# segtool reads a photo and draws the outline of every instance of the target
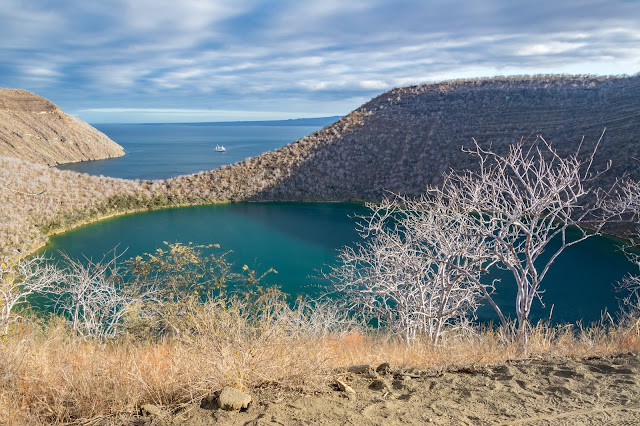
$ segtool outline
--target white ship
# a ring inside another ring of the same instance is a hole
[[[224,146],[220,145],[216,145],[216,147],[214,149],[215,152],[225,152],[226,150],[226,148]]]

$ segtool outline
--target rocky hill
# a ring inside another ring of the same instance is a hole
[[[640,176],[640,74],[632,77],[541,76],[464,80],[397,88],[378,96],[334,124],[281,149],[218,170],[167,180],[164,185],[181,194],[219,200],[377,200],[385,190],[412,195],[421,194],[427,186],[440,183],[442,173],[452,168],[458,170],[471,169],[476,166],[475,158],[460,151],[463,146],[470,147],[474,138],[484,147],[491,143],[496,151],[505,153],[509,145],[521,139],[541,134],[562,153],[574,153],[584,136],[583,151],[592,149],[606,127],[604,137],[596,158],[596,169],[603,169],[609,159],[613,168],[602,177],[601,184],[607,185],[626,173],[637,180]]]
[[[64,113],[54,104],[46,99],[25,90],[7,89],[0,89],[0,156],[15,157],[40,164],[53,165],[57,164],[124,156],[124,151],[122,147],[88,124]]]
[[[0,160],[0,254],[41,243],[52,230],[68,229],[81,223],[128,211],[224,201],[259,200],[315,200],[320,201],[379,200],[386,190],[411,195],[421,194],[427,186],[440,184],[443,171],[471,169],[477,166],[475,158],[461,151],[462,146],[471,146],[473,137],[482,145],[493,144],[494,150],[505,154],[511,143],[540,133],[563,154],[574,153],[584,137],[583,150],[589,152],[607,128],[594,162],[595,169],[603,170],[611,159],[611,169],[600,176],[600,186],[608,187],[617,177],[627,176],[640,181],[640,75],[622,78],[578,77],[526,77],[457,81],[398,88],[382,94],[330,126],[280,149],[216,170],[178,177],[164,181],[133,181],[80,175],[9,158]],[[0,147],[4,150],[21,148],[33,158],[38,150],[59,162],[70,160],[64,149],[56,150],[86,125],[62,114],[54,105],[41,98],[23,91],[3,92],[0,114]],[[20,115],[23,128],[10,136],[22,142],[28,137],[41,144],[8,143],[5,117],[10,114],[15,123]],[[72,120],[77,126],[54,127],[50,122]],[[16,115],[17,104],[26,112]],[[42,155],[40,162],[53,162]],[[55,143],[44,144],[55,137]],[[35,134],[33,128],[43,129]]]

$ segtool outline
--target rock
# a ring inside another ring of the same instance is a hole
[[[382,379],[376,379],[370,384],[369,388],[373,390],[385,391],[390,392],[392,388],[390,384],[386,380]]]
[[[355,394],[355,392],[353,388],[341,380],[337,378],[336,383],[337,385],[340,390],[349,394]]]
[[[250,395],[246,393],[235,388],[229,387],[224,387],[220,393],[218,400],[219,405],[221,409],[229,411],[233,410],[237,410],[246,409],[251,402],[252,399]]]
[[[372,370],[371,366],[367,364],[363,364],[365,365],[357,365],[348,367],[348,372],[356,374],[363,374],[370,373]]]
[[[381,364],[376,368],[376,372],[382,375],[384,375],[389,374],[391,370],[390,365],[388,362],[385,362]]]
[[[140,411],[142,415],[147,416],[159,416],[163,413],[161,408],[153,404],[148,403],[140,406]]]

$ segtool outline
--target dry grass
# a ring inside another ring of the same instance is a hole
[[[255,319],[239,304],[210,303],[194,314],[190,324],[198,324],[197,331],[175,338],[149,342],[137,342],[127,338],[106,344],[83,340],[75,336],[63,321],[53,320],[46,323],[21,323],[0,344],[0,424],[32,424],[85,423],[108,416],[137,412],[141,404],[148,402],[177,409],[181,404],[197,401],[226,385],[243,388],[276,387],[301,392],[325,391],[339,369],[351,365],[390,362],[394,369],[446,369],[452,366],[499,363],[523,357],[519,343],[504,343],[503,335],[494,329],[486,328],[474,335],[449,337],[444,344],[435,346],[427,340],[418,340],[409,346],[383,333],[365,332],[349,325],[336,328],[319,327],[319,322],[281,305]],[[640,350],[640,334],[636,323],[617,327],[603,323],[588,328],[571,326],[553,327],[541,324],[533,328],[530,339],[530,356],[583,358]]]

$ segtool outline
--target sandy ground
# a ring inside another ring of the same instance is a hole
[[[345,425],[464,424],[475,425],[496,424],[519,425],[640,425],[640,357],[634,353],[605,359],[544,361],[540,360],[515,361],[507,364],[488,366],[455,367],[445,372],[391,370],[378,375],[373,371],[358,373],[347,372],[337,377],[352,388],[355,393],[341,391],[333,384],[326,392],[315,395],[285,395],[275,390],[256,390],[252,392],[253,401],[245,411],[224,411],[219,408],[212,394],[213,402],[189,406],[177,413],[140,417],[135,420],[135,424],[166,425]]]

